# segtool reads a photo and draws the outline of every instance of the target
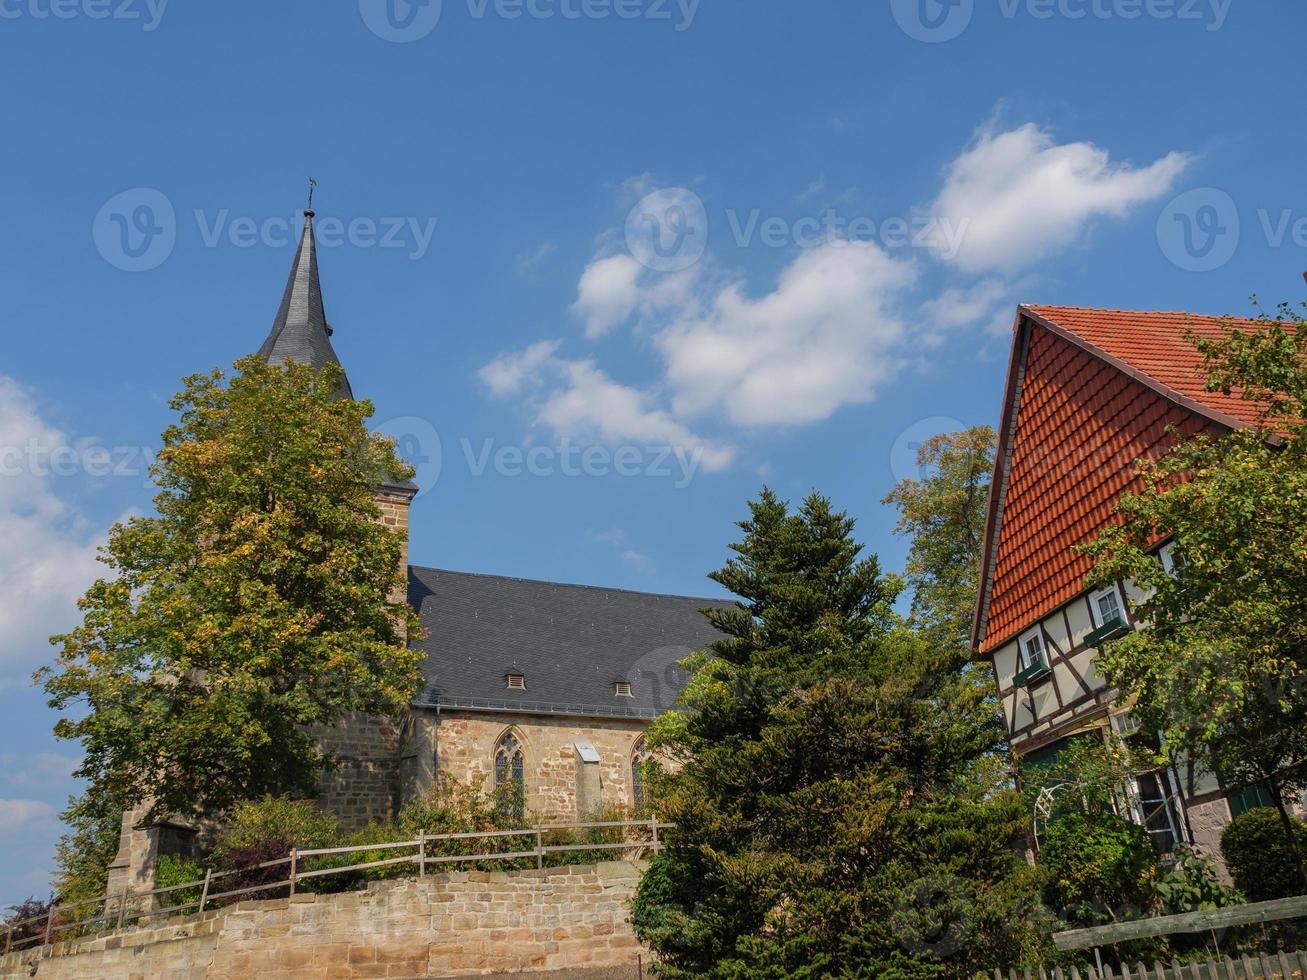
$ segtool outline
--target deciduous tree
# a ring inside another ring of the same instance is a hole
[[[153,799],[156,812],[211,813],[267,793],[311,793],[327,760],[317,746],[311,728],[335,723],[348,712],[394,713],[409,702],[418,681],[418,653],[406,645],[404,631],[418,626],[404,599],[403,537],[382,525],[374,496],[378,483],[412,476],[389,440],[366,430],[371,403],[333,397],[341,380],[339,367],[271,366],[255,356],[238,362],[230,379],[219,372],[189,377],[170,405],[180,418],[165,431],[152,475],[159,488],[154,514],[115,525],[100,556],[112,573],[94,584],[80,601],[82,625],[53,641],[61,648],[56,664],[40,673],[52,707],[64,712],[55,734],[82,742],[86,757],[78,774],[90,780],[90,796],[120,809]]]

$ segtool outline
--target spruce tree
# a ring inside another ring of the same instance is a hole
[[[958,676],[955,651],[936,649],[907,629],[892,608],[903,584],[861,553],[851,519],[814,493],[794,513],[768,489],[751,506],[734,556],[713,577],[740,598],[738,608],[707,612],[725,637],[687,662],[692,676],[678,711],[659,720],[653,740],[675,762],[654,780],[660,815],[678,824],[667,849],[646,875],[636,902],[635,919],[640,936],[660,953],[665,974],[674,977],[963,976],[981,968],[1020,961],[1032,945],[1033,874],[1014,850],[1025,816],[1019,801],[971,779],[973,762],[992,750],[1000,736],[986,698]]]

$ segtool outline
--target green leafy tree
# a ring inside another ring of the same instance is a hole
[[[348,712],[395,713],[408,703],[418,681],[418,652],[408,648],[403,632],[418,625],[403,596],[402,535],[382,525],[374,494],[378,483],[412,476],[388,439],[367,431],[371,403],[333,397],[341,378],[340,367],[272,366],[255,357],[239,360],[229,380],[220,371],[189,377],[171,405],[180,418],[165,431],[152,475],[157,485],[156,514],[115,525],[100,558],[114,573],[94,584],[80,601],[82,625],[53,641],[62,648],[55,665],[41,672],[51,706],[63,712],[55,735],[83,743],[86,759],[77,774],[90,780],[89,798],[120,809],[151,799],[155,813],[210,814],[267,793],[311,794],[328,759],[319,750],[310,728],[333,724]]]
[[[1135,713],[1147,727],[1161,733],[1167,752],[1220,774],[1229,786],[1267,784],[1279,813],[1283,835],[1304,882],[1307,874],[1284,798],[1307,786],[1307,484],[1307,331],[1287,307],[1252,331],[1231,330],[1222,340],[1193,338],[1207,365],[1209,390],[1239,396],[1261,407],[1259,424],[1219,436],[1201,436],[1179,442],[1160,459],[1139,462],[1143,489],[1123,496],[1117,507],[1123,520],[1083,549],[1096,560],[1092,583],[1131,579],[1149,593],[1141,611],[1148,627],[1114,642],[1099,654],[1099,671],[1128,698],[1136,698]],[[1172,535],[1176,567],[1169,574],[1155,556],[1156,542]]]
[[[60,902],[68,903],[96,897],[104,893],[108,869],[118,850],[123,809],[105,796],[89,792],[70,799],[61,817],[67,829],[56,846],[54,886]]]
[[[682,763],[654,779],[661,813],[678,825],[670,845],[642,882],[635,909],[636,929],[662,956],[662,969],[672,977],[963,976],[977,968],[1019,961],[1034,947],[1034,874],[1014,852],[1025,818],[1016,794],[984,791],[968,778],[970,762],[994,746],[999,733],[986,699],[958,679],[955,653],[938,649],[904,627],[891,608],[901,588],[853,538],[853,521],[814,493],[794,512],[767,489],[754,503],[730,562],[711,576],[739,597],[739,606],[707,613],[725,637],[688,661],[691,677],[679,708],[654,726],[653,744]]]
[[[911,622],[941,648],[956,648],[962,657],[969,655],[971,626],[979,583],[986,507],[994,462],[995,432],[986,425],[933,437],[918,447],[917,462],[922,477],[902,480],[882,502],[896,507],[901,515],[894,532],[909,537],[911,544],[904,577],[912,590]]]
[[[1039,863],[1047,873],[1044,897],[1069,927],[1081,927],[1148,916],[1157,901],[1156,885],[1160,872],[1157,855],[1144,828],[1111,813],[1065,814],[1051,825],[1039,856]]]

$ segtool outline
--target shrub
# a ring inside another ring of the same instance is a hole
[[[165,888],[197,881],[204,878],[205,872],[201,865],[190,859],[174,855],[161,855],[156,862],[155,871],[155,888]],[[203,886],[198,885],[191,888],[181,889],[158,896],[160,905],[166,907],[174,907],[199,902]]]
[[[1037,863],[1046,871],[1045,901],[1072,926],[1086,926],[1135,917],[1148,911],[1155,903],[1154,883],[1159,875],[1158,859],[1144,828],[1115,815],[1074,813],[1063,816],[1050,826]]]
[[[1222,882],[1212,861],[1184,845],[1176,847],[1176,860],[1173,866],[1163,872],[1155,884],[1155,890],[1166,914],[1173,914],[1210,910],[1243,903],[1243,896],[1235,889]]]
[[[1248,811],[1234,819],[1221,834],[1221,849],[1227,866],[1236,884],[1249,901],[1256,902],[1304,894],[1304,885],[1297,862],[1286,840],[1278,811],[1272,808],[1260,807]],[[1294,831],[1300,852],[1307,854],[1307,823],[1293,819]]]
[[[261,800],[239,803],[233,812],[231,821],[215,847],[213,856],[215,864],[224,869],[237,870],[241,873],[222,879],[218,890],[224,892],[282,880],[288,877],[289,869],[284,865],[261,869],[258,865],[288,857],[293,849],[332,847],[340,842],[340,828],[335,819],[321,810],[314,802],[283,797],[267,797]],[[260,891],[243,897],[272,897]]]
[[[19,943],[27,940],[44,937],[46,926],[45,918],[48,914],[52,900],[45,901],[32,897],[20,904],[9,907],[9,913],[2,922],[6,927],[13,923],[24,923],[14,927],[12,937],[13,943]]]

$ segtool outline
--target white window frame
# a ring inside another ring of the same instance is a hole
[[[1150,775],[1155,777],[1164,796],[1162,811],[1168,824],[1168,831],[1176,845],[1189,843],[1188,831],[1183,814],[1183,798],[1180,792],[1178,776],[1172,767],[1166,766],[1140,773],[1130,778],[1127,786],[1128,816],[1131,821],[1144,829],[1152,840],[1158,832],[1148,828],[1139,782],[1142,777]]]
[[[1173,577],[1176,575],[1176,565],[1174,551],[1174,541],[1169,541],[1160,548],[1158,552],[1159,559],[1163,567],[1167,574]]]
[[[1018,674],[1035,666],[1034,662],[1027,661],[1027,641],[1033,638],[1038,640],[1040,663],[1045,667],[1049,667],[1049,662],[1047,644],[1044,637],[1041,625],[1028,630],[1019,637],[1016,666]]]
[[[1090,607],[1091,619],[1096,629],[1105,626],[1097,600],[1108,595],[1114,595],[1119,613],[1119,617],[1122,623],[1128,622],[1124,600],[1120,589],[1116,583],[1107,588],[1098,590],[1090,594]]]

